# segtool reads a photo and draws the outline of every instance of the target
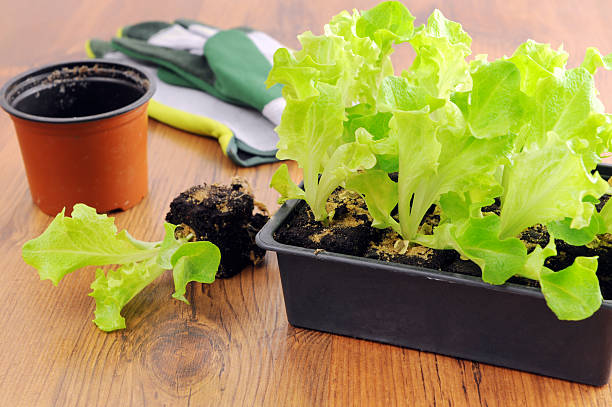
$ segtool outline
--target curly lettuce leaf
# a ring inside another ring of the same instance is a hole
[[[127,264],[147,259],[153,255],[157,255],[157,250],[149,245],[144,245],[131,237],[124,231],[118,232],[113,219],[104,214],[98,215],[95,209],[82,204],[76,204],[73,209],[71,217],[66,217],[64,209],[57,215],[46,230],[40,236],[25,243],[22,249],[22,256],[25,262],[38,270],[41,280],[50,279],[55,286],[67,274],[77,269],[92,265],[99,266],[107,264]]]
[[[319,95],[305,100],[296,100],[288,102],[277,130],[279,137],[277,157],[281,159],[295,159],[303,169],[304,180],[305,199],[312,209],[317,220],[324,220],[328,214],[317,206],[319,175],[324,167],[328,152],[336,149],[343,133],[344,107],[341,94],[338,88],[321,82],[316,85]]]
[[[399,224],[391,215],[392,211],[398,203],[398,193],[397,184],[390,179],[387,171],[377,170],[371,170],[373,171],[359,172],[348,179],[345,187],[358,193],[364,198],[369,212],[373,219],[372,226],[378,228],[382,229],[390,227],[399,234],[400,232]]]
[[[604,56],[597,49],[593,47],[588,47],[584,59],[581,65],[581,67],[585,68],[589,73],[594,74],[598,68],[602,67],[607,70],[612,70],[612,53]]]
[[[510,238],[502,239],[498,237],[500,221],[496,215],[487,215],[483,217],[462,217],[468,214],[469,203],[461,201],[458,195],[452,196],[448,195],[446,200],[441,200],[442,210],[447,214],[454,212],[453,216],[461,216],[462,220],[451,223],[444,223],[435,229],[433,236],[419,236],[417,241],[422,244],[439,249],[454,249],[464,257],[470,259],[480,267],[483,281],[497,285],[505,283],[511,276],[523,274],[528,258],[527,251],[523,243],[517,238]]]
[[[427,22],[426,27],[421,27],[427,34],[429,36],[436,38],[446,38],[450,44],[464,46],[464,52],[468,54],[472,53],[470,48],[472,40],[470,36],[463,30],[461,24],[447,19],[445,17],[440,10],[435,9],[428,19]]]
[[[439,10],[435,10],[428,19],[426,26],[422,26],[417,29],[413,37],[409,41],[416,53],[416,57],[411,67],[402,73],[404,77],[425,90],[432,96],[438,98],[448,98],[452,92],[459,90],[468,90],[471,85],[471,79],[469,73],[469,66],[465,58],[471,53],[470,47],[471,39],[462,29],[460,24],[447,20]]]
[[[493,284],[503,284],[512,276],[521,274],[527,260],[527,252],[523,243],[517,238],[498,239],[497,235],[499,228],[499,218],[493,215],[489,215],[482,218],[471,218],[464,226],[455,230],[455,239],[458,250],[461,254],[478,264],[481,268],[483,281]]]
[[[409,240],[415,238],[420,222],[430,205],[437,198],[434,184],[424,181],[433,178],[439,163],[439,158],[442,146],[435,136],[440,123],[431,119],[428,108],[418,111],[395,111],[391,124],[392,131],[397,133],[397,138],[399,145],[398,205],[401,234],[404,239]]]
[[[321,174],[315,200],[311,205],[314,213],[321,213],[326,211],[326,207],[327,199],[335,189],[343,184],[351,175],[363,170],[366,170],[374,167],[376,163],[376,158],[368,146],[370,139],[366,137],[358,137],[355,142],[344,144],[337,148],[329,159],[324,169]]]
[[[560,46],[558,50],[552,49],[550,45],[536,42],[532,40],[528,40],[517,48],[512,56],[508,60],[514,64],[519,69],[521,78],[521,90],[527,95],[531,96],[535,95],[539,80],[551,77],[555,71],[564,69],[569,56]]]
[[[390,129],[389,126],[389,122],[392,116],[391,112],[378,112],[369,105],[360,104],[346,109],[347,119],[344,124],[345,132],[345,136],[344,140],[347,142],[351,142],[355,140],[355,134],[358,128],[364,128],[368,133],[372,135],[373,140],[378,140],[385,139],[388,135]]]
[[[175,288],[175,292],[172,296],[176,299],[180,300],[189,304],[184,295],[186,291],[186,285],[193,281],[210,284],[214,281],[220,262],[221,256],[219,248],[210,242],[204,241],[184,243],[172,256],[171,261],[173,268],[173,276]]]
[[[604,231],[607,233],[612,233],[612,199],[609,199],[605,204],[601,210],[600,213],[601,217],[601,221],[602,221],[606,230]]]
[[[49,278],[56,284],[69,272],[87,266],[120,265],[115,269],[111,269],[106,273],[101,269],[97,269],[90,296],[94,297],[96,304],[94,323],[102,330],[109,331],[126,328],[125,320],[120,313],[122,309],[127,303],[165,271],[174,267],[175,297],[184,301],[185,285],[191,281],[212,283],[220,262],[219,249],[210,242],[187,242],[188,238],[175,239],[175,225],[165,224],[165,238],[160,242],[147,242],[136,240],[125,231],[117,232],[113,219],[104,214],[97,214],[95,209],[82,204],[78,204],[73,207],[72,217],[64,217],[64,211],[58,214],[42,235],[25,243],[22,252],[25,261],[36,268],[41,278]]]
[[[546,225],[548,231],[555,238],[560,239],[571,245],[578,246],[582,246],[586,245],[594,240],[598,234],[602,234],[607,232],[605,221],[599,213],[595,212],[591,217],[589,225],[579,229],[571,227],[572,219],[568,217],[564,219],[551,222]]]
[[[515,129],[521,122],[524,112],[523,100],[524,95],[520,90],[520,73],[516,66],[509,62],[500,60],[482,65],[476,72],[472,73],[473,87],[468,108],[467,122],[471,132],[477,138],[492,138],[505,135],[511,130]]]
[[[360,19],[356,20],[355,29],[357,36],[362,38],[366,37],[371,39],[377,46],[380,51],[379,59],[382,63],[385,73],[392,74],[392,68],[390,62],[387,58],[393,52],[392,45],[404,42],[411,38],[414,30],[413,22],[415,18],[402,3],[394,1],[387,1],[381,3],[369,10],[363,12]]]
[[[387,1],[381,3],[369,10],[363,12],[360,18],[356,21],[355,30],[358,37],[368,37],[375,41],[379,47],[384,53],[391,44],[391,42],[405,40],[411,37],[414,29],[413,22],[415,18],[410,12],[402,3],[395,1]]]
[[[189,240],[195,236],[191,236],[185,239],[177,240],[175,237],[175,231],[178,226],[165,222],[164,225],[165,233],[164,238],[160,244],[159,242],[159,252],[156,259],[156,264],[163,268],[167,270],[172,268],[171,258],[178,249],[187,240]]]
[[[381,83],[379,90],[377,102],[377,109],[382,112],[389,112],[397,110],[410,111],[416,111],[428,107],[431,112],[441,107],[446,103],[445,99],[434,97],[423,88],[412,83],[404,77],[388,76]]]
[[[400,2],[387,2],[361,14],[343,12],[334,17],[320,37],[307,32],[298,37],[303,48],[292,53],[285,49],[278,50],[274,57],[274,64],[266,83],[270,86],[276,83],[284,84],[283,94],[287,102],[280,124],[276,129],[279,137],[277,158],[296,160],[304,173],[304,198],[311,208],[317,220],[326,220],[325,202],[333,189],[345,181],[343,177],[359,169],[370,168],[376,164],[374,156],[352,141],[350,133],[344,141],[345,110],[358,102],[374,105],[381,79],[393,72],[389,56],[393,50],[391,44],[405,41],[411,37],[413,29],[412,16]]]
[[[540,279],[541,288],[548,305],[560,320],[581,320],[589,317],[600,308],[603,299],[601,293],[598,279],[596,275],[598,262],[596,257],[577,257],[572,265],[560,271],[556,272],[544,267]]]
[[[585,167],[582,157],[576,153],[554,133],[550,132],[546,145],[530,147],[515,155],[511,164],[504,169],[503,180],[504,193],[502,195],[500,237],[504,238],[517,236],[525,229],[538,223],[543,224],[564,219],[568,217],[572,219],[570,226],[576,230],[588,226],[595,209],[589,198],[596,200],[608,190],[608,184],[597,173],[592,174]]]
[[[403,100],[412,97],[410,93],[400,92],[386,100],[393,100],[394,105],[393,118],[390,122],[391,135],[398,144],[399,170],[398,184],[399,196],[399,215],[402,238],[409,240],[415,239],[420,224],[427,210],[444,194],[450,191],[468,190],[477,185],[489,189],[485,185],[493,185],[497,182],[493,175],[497,168],[511,151],[513,136],[506,130],[503,135],[489,139],[477,139],[469,132],[462,113],[456,105],[449,101],[442,107],[430,113],[429,105],[420,110],[405,111],[400,108],[418,106],[411,100]],[[397,86],[392,89],[403,89]]]
[[[305,199],[305,194],[303,190],[291,180],[288,169],[287,164],[281,164],[277,170],[273,175],[270,183],[270,187],[275,189],[280,195],[277,203],[282,204],[290,199]]]
[[[553,131],[563,140],[568,140],[574,133],[589,117],[595,107],[594,94],[594,81],[592,76],[585,68],[577,68],[563,72],[562,76],[551,76],[539,81],[535,95],[535,116],[532,120],[539,143],[545,142],[547,133]]]
[[[165,269],[156,264],[154,257],[145,261],[134,263],[126,264],[114,270],[109,270],[106,275],[102,269],[96,269],[96,277],[94,281],[91,285],[92,291],[89,295],[95,299],[96,305],[94,322],[101,330],[109,332],[114,330],[126,328],[125,318],[119,314],[123,307],[134,297],[163,273]]]

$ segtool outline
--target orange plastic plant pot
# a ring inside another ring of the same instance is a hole
[[[89,60],[52,65],[27,72],[14,78],[5,85],[0,93],[0,104],[10,115],[14,123],[33,200],[43,212],[53,215],[65,208],[69,211],[75,203],[84,203],[102,212],[130,208],[142,200],[148,191],[147,160],[147,103],[154,91],[152,82],[147,74],[129,65],[99,60]]]

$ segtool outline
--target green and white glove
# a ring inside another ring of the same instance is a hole
[[[180,20],[183,25],[151,22],[128,27],[120,31],[121,37],[110,43],[98,40],[89,40],[86,46],[88,56],[124,61],[135,65],[151,74],[157,81],[157,89],[149,106],[149,115],[153,118],[172,126],[194,133],[217,138],[224,153],[238,165],[249,166],[278,161],[275,156],[278,137],[274,131],[274,125],[279,121],[285,101],[276,97],[278,90],[265,90],[264,79],[254,79],[263,76],[263,68],[247,76],[257,85],[246,90],[228,85],[239,76],[234,68],[223,74],[223,63],[215,64],[219,76],[213,73],[203,53],[203,45],[208,38],[221,34],[217,29],[187,20]],[[258,53],[256,59],[261,61],[262,55],[269,69],[269,59],[280,44],[266,34],[254,31],[238,30],[248,36],[253,44],[257,43],[265,53]],[[271,120],[264,118],[261,113],[251,108],[238,106],[249,106],[256,101],[268,100],[273,97],[272,103],[267,102],[264,106]],[[141,50],[147,50],[146,58],[132,51],[118,53],[117,49],[127,50],[114,42],[128,43]],[[262,88],[266,95],[257,97]],[[218,77],[226,78],[222,81],[210,79]],[[128,32],[131,38],[123,37]],[[167,58],[176,58],[170,63]],[[151,39],[150,43],[141,38]],[[137,59],[131,58],[138,55]]]
[[[245,28],[222,30],[191,20],[179,19],[173,24],[158,22],[146,22],[121,28],[119,37],[112,39],[113,48],[135,59],[151,62],[162,68],[160,76],[162,80],[181,85],[189,84],[193,88],[202,90],[224,101],[253,108],[259,111],[274,124],[278,126],[285,104],[279,84],[266,89],[265,81],[272,66],[272,58],[275,51],[283,45],[265,33]]]

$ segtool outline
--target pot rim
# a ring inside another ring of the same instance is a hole
[[[67,124],[88,122],[105,119],[123,114],[133,110],[139,107],[149,101],[155,92],[156,88],[155,81],[150,75],[139,68],[129,63],[112,61],[101,59],[86,59],[82,60],[66,61],[49,64],[31,69],[15,76],[7,81],[0,89],[0,105],[5,111],[11,115],[28,121],[55,124]],[[93,115],[77,117],[65,117],[59,118],[34,115],[22,112],[18,110],[10,104],[6,96],[15,86],[26,81],[31,77],[53,72],[65,68],[73,68],[84,65],[91,68],[97,65],[103,65],[109,68],[116,67],[121,68],[119,72],[127,72],[132,71],[144,81],[148,83],[147,88],[143,95],[133,102],[120,108],[106,112]]]
[[[256,244],[266,250],[317,259],[321,261],[328,261],[347,264],[370,264],[374,272],[381,270],[432,279],[478,287],[488,290],[504,292],[545,299],[539,288],[531,287],[508,282],[501,285],[493,285],[485,282],[478,277],[422,267],[344,254],[325,251],[317,253],[312,249],[280,243],[274,239],[274,233],[286,220],[290,214],[300,206],[306,203],[302,200],[292,199],[285,202],[256,235]],[[599,164],[597,170],[604,175],[612,175],[612,165]],[[612,299],[603,299],[601,308],[608,308],[612,310]]]

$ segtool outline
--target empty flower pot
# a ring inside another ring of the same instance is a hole
[[[8,81],[0,90],[0,104],[9,114],[14,123],[33,200],[43,212],[53,215],[65,208],[70,209],[76,203],[86,203],[101,212],[130,208],[142,200],[148,191],[147,161],[147,104],[154,91],[154,86],[147,74],[127,64],[97,60],[85,60],[49,65],[26,72]]]

